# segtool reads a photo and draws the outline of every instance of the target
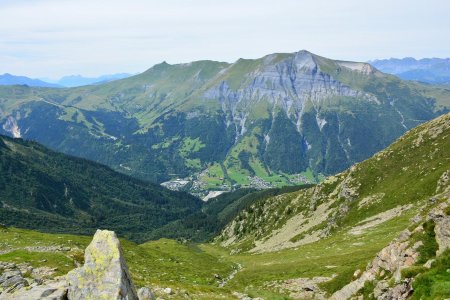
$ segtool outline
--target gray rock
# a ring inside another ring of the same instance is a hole
[[[430,269],[432,266],[432,265],[435,261],[435,259],[429,259],[423,266],[426,268]]]
[[[0,283],[3,287],[3,283],[7,281],[9,279],[16,276],[21,276],[21,274],[20,270],[14,269],[16,270],[5,271],[0,277]]]
[[[56,282],[51,282],[46,285],[35,286],[28,290],[23,289],[16,292],[12,294],[4,294],[0,295],[0,300],[31,300],[29,299],[36,300],[67,300],[67,283],[64,281],[54,281]]]
[[[389,300],[393,299],[400,300],[404,300],[408,299],[412,292],[413,291],[412,286],[412,279],[407,279],[402,282],[398,284],[391,288],[389,286],[386,281],[380,281],[374,291],[375,298],[379,300]],[[378,286],[382,283],[379,289]]]
[[[4,287],[4,291],[7,293],[11,293],[24,287],[28,286],[28,282],[22,277],[20,276],[16,276],[9,279],[5,282],[6,287]]]
[[[392,242],[389,245],[382,249],[367,267],[360,277],[352,281],[341,289],[335,292],[330,299],[338,300],[351,298],[354,295],[362,288],[367,281],[373,281],[383,272],[388,271],[393,274],[392,278],[394,278],[397,284],[396,288],[389,288],[385,280],[379,281],[374,291],[376,299],[405,299],[407,298],[389,298],[395,293],[404,297],[410,294],[410,283],[400,282],[401,278],[401,269],[412,266],[417,260],[419,255],[417,249],[423,244],[420,241],[411,246],[408,239],[411,237],[411,231],[405,230]]]
[[[4,272],[0,278],[0,288],[3,292],[7,293],[11,293],[26,286],[28,286],[28,282],[23,278],[21,272],[18,270],[11,270],[13,271],[8,271]]]
[[[442,254],[446,249],[450,248],[450,217],[445,214],[443,210],[441,210],[436,214],[434,218],[435,224],[435,232],[436,240],[438,244],[439,247],[436,253],[436,257]]]
[[[380,299],[389,289],[389,285],[387,281],[385,280],[380,280],[376,285],[374,289],[374,295],[376,299]]]
[[[149,288],[145,287],[144,287],[138,290],[138,296],[139,300],[154,300],[156,299],[154,294],[153,293]]]
[[[105,230],[97,230],[92,241],[85,251],[85,263],[83,267],[75,269],[68,273],[66,277],[69,285],[68,298],[72,300],[92,299],[131,300],[138,300],[137,293],[128,271],[128,268],[125,262],[119,240],[114,232]]]

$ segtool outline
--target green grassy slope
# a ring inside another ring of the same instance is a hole
[[[134,282],[138,287],[147,286],[163,288],[170,287],[179,294],[177,298],[181,298],[187,293],[196,299],[226,299],[231,297],[228,289],[219,289],[214,274],[221,274],[225,276],[230,273],[236,268],[236,264],[224,258],[214,256],[206,252],[203,248],[193,244],[182,244],[172,240],[163,239],[138,245],[122,238],[121,242],[126,260]],[[0,261],[6,261],[18,263],[27,263],[34,267],[47,267],[55,270],[51,277],[65,274],[70,270],[76,267],[76,263],[82,263],[84,250],[91,240],[92,236],[67,235],[42,233],[23,229],[3,228],[0,232]],[[70,248],[70,251],[45,250],[46,246],[48,250],[57,247]]]
[[[378,153],[373,157],[352,167],[347,171],[329,178],[315,188],[283,195],[269,200],[255,203],[250,211],[243,211],[232,226],[240,228],[235,237],[249,249],[253,248],[256,241],[263,241],[270,237],[275,228],[281,228],[296,215],[302,215],[306,218],[313,216],[318,207],[328,207],[324,211],[329,217],[317,225],[314,231],[333,232],[350,228],[370,217],[402,205],[411,205],[416,208],[436,193],[436,185],[443,173],[450,168],[450,137],[450,114],[437,119],[411,130],[388,148]],[[236,248],[241,244],[235,242]],[[223,237],[228,238],[226,231]]]
[[[426,213],[433,203],[450,200],[449,183],[445,176],[450,168],[450,113],[410,131],[391,146],[365,161],[311,189],[282,195],[257,202],[239,214],[222,233],[216,241],[235,252],[243,252],[235,257],[248,263],[253,262],[247,273],[245,269],[237,275],[236,284],[244,281],[243,286],[263,285],[271,279],[338,275],[332,280],[322,286],[329,292],[334,292],[351,280],[355,270],[364,269],[369,260],[394,237],[410,226],[412,217],[419,212]],[[437,286],[442,282],[436,274]],[[289,262],[297,267],[288,268]]]

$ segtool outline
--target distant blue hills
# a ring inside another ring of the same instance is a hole
[[[450,58],[430,58],[416,59],[411,57],[401,58],[402,59],[395,58],[375,60],[369,61],[369,63],[384,73],[395,75],[405,80],[411,80],[434,84],[446,84],[450,83]],[[129,77],[135,74],[124,73],[110,74],[95,77],[85,77],[81,75],[71,75],[62,77],[58,80],[34,79],[23,76],[17,76],[6,73],[0,76],[0,85],[25,85],[37,87],[54,87],[58,88],[100,84]]]
[[[124,73],[112,74],[104,75],[97,77],[84,77],[80,75],[75,75],[65,76],[58,80],[54,81],[48,80],[34,79],[24,76],[18,76],[6,73],[0,76],[0,85],[26,85],[34,87],[50,87],[55,88],[74,87],[86,85],[99,84],[132,76],[132,74]]]
[[[79,75],[75,75],[65,76],[53,83],[66,87],[73,87],[86,85],[99,84],[115,80],[126,78],[132,76],[132,74],[126,73],[119,73],[113,74],[104,75],[97,77],[86,77]]]
[[[37,87],[64,87],[58,84],[46,82],[38,79],[33,79],[23,76],[16,76],[8,73],[4,73],[6,74],[0,75],[0,85],[25,85]]]
[[[450,83],[450,58],[426,58],[418,60],[410,57],[399,59],[395,58],[369,61],[374,67],[383,72],[395,75],[405,80],[411,80],[434,84]]]

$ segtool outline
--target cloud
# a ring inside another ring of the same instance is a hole
[[[290,52],[307,49],[321,55],[335,58],[359,60],[396,56],[444,56],[450,54],[450,40],[445,38],[449,34],[450,22],[448,15],[450,2],[434,0],[421,3],[401,0],[396,1],[378,0],[361,1],[351,0],[342,1],[262,0],[230,0],[226,1],[208,0],[130,0],[124,1],[80,0],[76,1],[58,0],[18,0],[0,1],[0,73],[8,72],[36,77],[57,77],[68,74],[79,73],[92,76],[106,73],[127,71],[132,72],[142,71],[163,60],[173,63],[204,59],[233,61],[240,57],[255,58],[273,52]]]

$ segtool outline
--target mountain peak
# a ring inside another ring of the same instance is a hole
[[[310,52],[306,50],[300,50],[294,54],[294,61],[296,65],[300,68],[305,67],[309,69],[316,68],[317,64],[315,60],[315,55]]]
[[[305,49],[302,49],[298,51],[295,53],[298,55],[315,55],[315,54]]]

